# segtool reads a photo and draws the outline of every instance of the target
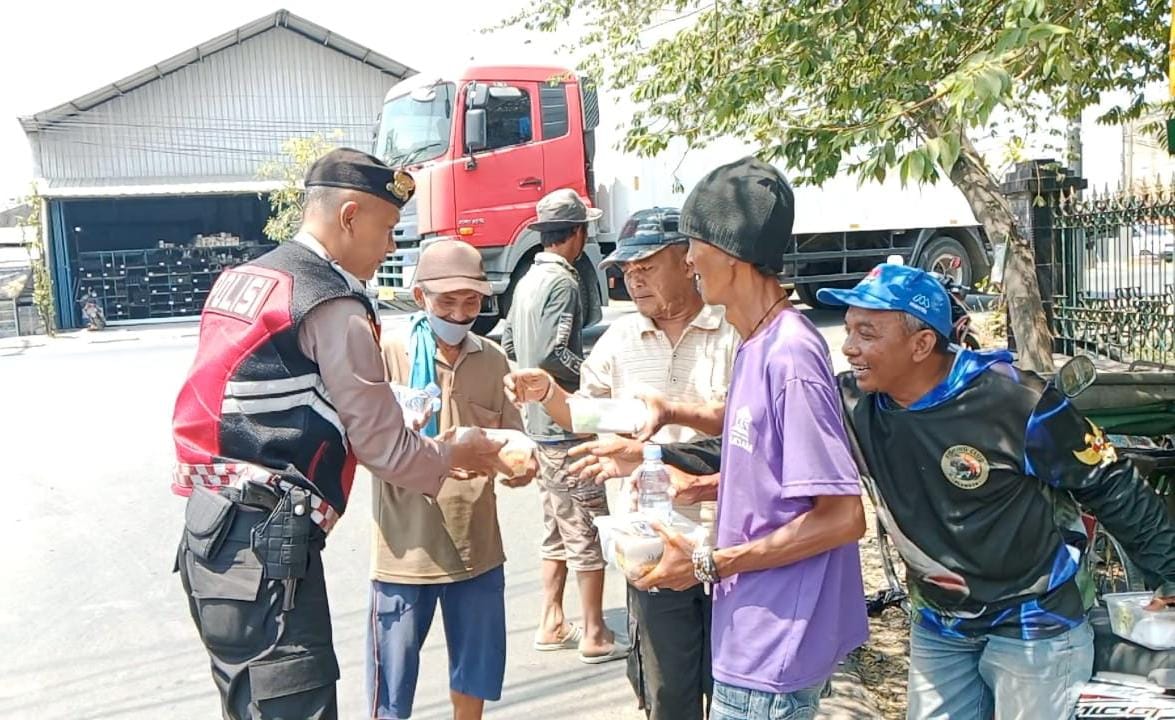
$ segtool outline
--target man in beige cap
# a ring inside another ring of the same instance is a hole
[[[497,516],[494,477],[459,473],[452,477],[468,482],[446,482],[435,497],[381,483],[373,484],[372,584],[367,661],[369,718],[407,718],[411,715],[421,654],[438,602],[441,607],[449,656],[451,698],[455,720],[481,719],[484,702],[500,700],[505,665],[504,552]],[[491,294],[478,251],[461,240],[441,240],[427,246],[420,256],[413,295],[423,311],[413,318],[407,333],[391,334],[381,344],[390,382],[421,389],[434,382],[440,389],[441,407],[420,431],[428,438],[456,427],[523,429],[519,411],[506,399],[500,378],[510,371],[507,357],[501,347],[470,332],[485,297]],[[537,468],[533,467],[527,476],[501,480],[510,488],[528,484]]]
[[[608,513],[605,487],[590,481],[582,483],[569,474],[568,450],[585,439],[560,427],[539,402],[524,406],[526,431],[539,445],[539,486],[544,516],[544,538],[541,545],[543,588],[543,610],[533,647],[538,651],[578,649],[582,662],[593,664],[626,658],[629,648],[618,641],[603,619],[604,560],[593,518]],[[600,210],[589,208],[573,189],[561,189],[546,196],[536,206],[537,220],[529,226],[540,233],[543,250],[535,258],[533,266],[518,284],[504,330],[503,344],[511,359],[524,368],[538,368],[549,374],[562,390],[574,393],[579,387],[583,359],[582,340],[583,315],[579,278],[574,266],[586,245],[588,224],[601,216]],[[576,571],[584,620],[582,628],[566,620],[562,603],[568,570]]]

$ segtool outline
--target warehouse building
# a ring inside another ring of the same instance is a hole
[[[262,231],[269,214],[268,194],[280,183],[258,178],[262,165],[280,158],[282,144],[293,138],[321,133],[341,145],[369,148],[383,97],[392,85],[415,72],[411,68],[282,9],[81,97],[20,120],[32,146],[38,187],[45,201],[44,241],[51,267],[59,325],[67,329],[81,326],[79,300],[89,293],[98,299],[111,323],[164,321],[198,315],[213,280],[223,268],[252,258],[270,247]]]

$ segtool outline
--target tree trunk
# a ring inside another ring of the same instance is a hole
[[[1016,218],[996,179],[992,176],[981,156],[975,149],[964,128],[959,128],[960,154],[949,174],[951,181],[963,194],[993,245],[1005,243],[1007,248],[1004,276],[1004,295],[1009,311],[1011,329],[1015,336],[1018,353],[1018,364],[1023,368],[1037,372],[1051,372],[1055,369],[1052,352],[1053,340],[1044,310],[1035,268],[1035,254],[1031,239],[1025,237],[1016,226]],[[915,123],[927,138],[942,137],[946,108],[940,105],[914,118]]]
[[[1035,268],[1035,256],[1032,241],[1019,230],[1009,203],[965,132],[961,132],[961,153],[950,174],[951,181],[960,189],[993,244],[1007,243],[1007,251],[1004,278],[1004,295],[1008,304],[1011,327],[1016,339],[1019,366],[1037,372],[1050,372],[1054,371],[1053,340],[1043,306]]]

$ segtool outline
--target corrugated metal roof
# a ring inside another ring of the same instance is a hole
[[[38,191],[44,198],[99,198],[169,196],[266,193],[279,189],[284,184],[279,181],[252,181],[233,179],[194,182],[183,178],[167,179],[151,178],[140,183],[120,177],[115,184],[103,184],[97,181],[82,183],[72,180],[68,186],[55,188],[44,182],[38,182]]]
[[[318,42],[333,50],[399,79],[415,74],[413,69],[286,10],[282,9],[246,24],[111,84],[51,109],[19,118],[26,133],[35,133],[50,127],[55,123],[98,106],[112,99],[123,95],[214,54],[275,28],[285,28]]]

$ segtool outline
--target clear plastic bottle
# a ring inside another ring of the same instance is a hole
[[[669,494],[670,482],[669,474],[662,461],[661,446],[654,444],[646,444],[643,449],[644,462],[639,469],[636,484],[639,510],[657,519],[669,521],[672,511],[672,499]]]
[[[416,389],[392,384],[393,391],[409,423],[415,423],[425,416],[430,409],[435,415],[441,408],[441,389],[434,383],[430,383],[423,389]]]

